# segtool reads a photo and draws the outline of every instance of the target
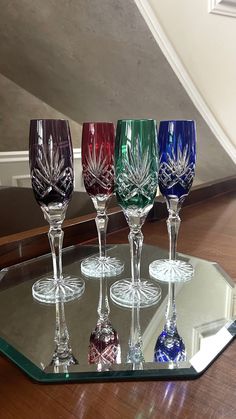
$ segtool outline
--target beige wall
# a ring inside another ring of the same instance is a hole
[[[0,152],[5,151],[28,150],[29,119],[38,118],[56,118],[69,119],[73,142],[73,146],[76,148],[80,146],[81,131],[81,126],[77,123],[54,109],[7,78],[0,74]]]
[[[222,133],[218,139],[223,142],[223,132],[227,136],[232,145],[236,147],[235,113],[236,83],[236,55],[235,50],[236,28],[236,22],[235,18],[217,15],[208,13],[208,0],[180,0],[176,1],[170,0],[148,0],[145,2],[150,5],[156,16],[168,39],[172,45],[193,83],[205,102],[209,110],[213,115],[219,125],[222,129]]]
[[[0,72],[15,83],[1,77],[3,87],[2,92],[2,120],[0,126],[0,138],[1,150],[26,149],[28,145],[28,120],[42,113],[42,108],[50,117],[61,112],[76,121],[74,138],[74,146],[78,147],[77,127],[85,120],[110,120],[115,121],[120,118],[155,118],[159,121],[163,119],[195,119],[197,123],[198,143],[197,183],[206,182],[235,174],[235,165],[206,122],[178,79],[139,11],[134,0],[104,0],[100,2],[83,0],[66,0],[62,2],[55,0],[43,0],[36,2],[29,0],[14,0],[10,1],[2,0],[5,4],[0,13]],[[159,0],[160,12],[165,11],[164,21],[171,20],[172,25],[176,27],[175,31],[180,32],[184,26],[179,13],[175,12],[177,5],[184,5],[184,0],[175,1]],[[192,1],[190,6],[194,7],[200,0]],[[195,48],[191,47],[192,57],[195,53]],[[188,45],[188,39],[186,35],[184,41]],[[18,137],[17,144],[12,144]],[[166,1],[168,9],[163,6]],[[13,114],[15,121],[12,125]]]

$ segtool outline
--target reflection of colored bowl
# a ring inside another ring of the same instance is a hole
[[[120,363],[120,349],[119,338],[117,333],[112,327],[110,323],[98,324],[95,329],[91,334],[90,339],[88,358],[88,364],[95,364],[108,365]]]
[[[184,343],[182,339],[179,335],[176,328],[173,334],[169,333],[164,329],[158,338],[155,346],[154,353],[154,362],[175,362],[186,361],[186,354],[185,347]]]

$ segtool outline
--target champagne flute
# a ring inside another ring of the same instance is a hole
[[[161,333],[158,337],[155,345],[154,352],[154,362],[170,362],[170,368],[172,368],[179,363],[187,360],[187,356],[184,342],[181,336],[179,335],[177,327],[177,315],[175,297],[175,283],[169,281],[168,286],[168,298],[165,315],[166,319],[163,329]]]
[[[140,267],[143,236],[141,229],[148,213],[152,207],[156,195],[157,185],[157,173],[158,165],[156,121],[152,120],[119,120],[117,126],[115,153],[116,191],[117,199],[123,210],[130,229],[129,239],[131,254],[131,275],[132,279],[126,279],[115,282],[110,289],[110,294],[113,301],[120,305],[131,308],[133,304],[139,304],[140,307],[149,306],[158,302],[161,296],[161,290],[155,281],[140,280]]]
[[[69,336],[68,328],[66,323],[65,314],[64,302],[60,301],[55,303],[56,311],[56,319],[55,336],[54,340],[55,344],[55,347],[51,362],[50,361],[50,366],[52,366],[55,373],[63,372],[64,373],[68,373],[68,368],[72,365],[78,365],[78,360],[74,357],[70,343]]]
[[[190,120],[174,121],[160,121],[158,140],[160,152],[159,183],[160,190],[166,201],[169,215],[167,223],[169,238],[169,259],[159,260],[152,262],[149,267],[149,272],[152,277],[162,281],[180,282],[190,280],[194,273],[192,265],[184,261],[176,259],[176,254],[177,238],[181,220],[180,221],[179,212],[184,201],[190,190],[195,174],[196,152],[196,131],[195,122]]]
[[[104,371],[109,370],[112,364],[117,364],[121,363],[121,351],[118,333],[113,327],[109,317],[110,309],[107,292],[107,279],[105,276],[101,276],[100,279],[99,300],[97,309],[98,317],[95,329],[92,332],[90,336],[88,359],[89,364],[97,364],[97,371]]]
[[[128,345],[127,363],[132,363],[132,369],[135,370],[143,370],[143,366],[145,362],[143,351],[143,346],[141,329],[140,324],[140,308],[139,304],[136,303],[132,305],[131,321],[130,334]]]
[[[29,150],[29,160],[32,184],[33,191],[36,199],[42,210],[45,218],[49,223],[50,226],[48,235],[51,249],[53,266],[53,278],[44,278],[39,280],[33,284],[32,291],[33,297],[37,300],[44,303],[54,303],[61,300],[66,301],[72,300],[81,296],[84,290],[84,281],[78,278],[67,276],[63,278],[62,269],[62,251],[63,235],[62,224],[65,218],[66,210],[73,191],[73,182],[74,178],[73,165],[73,153],[69,125],[68,121],[64,120],[46,119],[35,119],[30,121]]]
[[[105,122],[88,122],[83,124],[82,137],[82,156],[83,176],[85,188],[92,200],[97,213],[95,221],[97,226],[99,246],[99,256],[95,256],[84,259],[81,264],[81,270],[84,275],[99,278],[102,276],[113,276],[118,275],[124,270],[124,266],[120,259],[108,257],[106,253],[106,233],[108,221],[107,210],[107,205],[114,191],[114,152],[115,130],[113,123]]]

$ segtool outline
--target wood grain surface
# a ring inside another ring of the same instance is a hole
[[[158,381],[132,382],[55,385],[35,384],[8,360],[3,357],[0,358],[0,419],[17,418],[21,419],[88,418],[128,418],[140,419],[157,418],[208,418],[236,418],[236,342],[233,342],[208,369],[201,377],[193,381]],[[182,252],[218,262],[235,281],[236,279],[236,192],[230,192],[184,208],[181,212],[182,224],[180,230],[178,249]],[[143,230],[146,243],[167,247],[168,243],[165,220],[145,224]],[[108,242],[127,242],[128,228],[108,236]]]

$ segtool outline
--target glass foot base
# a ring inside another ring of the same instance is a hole
[[[174,260],[165,259],[161,260],[157,260],[153,262],[149,265],[149,273],[151,277],[163,282],[185,282],[191,280],[194,274],[194,270],[191,264],[178,260]]]
[[[91,257],[83,260],[81,263],[81,272],[86,276],[97,278],[99,278],[103,276],[116,276],[123,272],[124,266],[124,264],[118,259],[111,257],[106,257],[100,258],[99,256]]]
[[[83,280],[78,278],[68,276],[59,281],[55,281],[54,279],[47,278],[38,280],[37,282],[33,284],[32,288],[32,292],[33,298],[40,302],[45,303],[54,303],[62,301],[65,302],[71,301],[80,297],[83,293],[85,288],[85,284]]]
[[[153,305],[157,303],[161,298],[161,288],[156,283],[142,279],[138,286],[133,285],[130,279],[126,279],[117,281],[111,286],[110,290],[110,294],[112,301],[121,306],[131,308],[136,306],[143,307],[148,307]]]
[[[55,355],[49,365],[49,367],[53,367],[53,372],[56,373],[66,373],[68,372],[68,368],[73,365],[78,365],[78,361],[76,359],[73,355],[74,354],[69,354],[65,359],[60,357],[60,356]]]

